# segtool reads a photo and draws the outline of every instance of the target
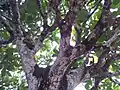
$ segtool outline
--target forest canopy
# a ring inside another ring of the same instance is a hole
[[[73,90],[78,84],[83,83],[86,89],[87,90],[120,90],[120,0],[0,0],[0,90]]]

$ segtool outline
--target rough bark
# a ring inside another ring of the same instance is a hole
[[[43,90],[63,90],[68,89],[66,90],[71,90],[86,77],[90,78],[90,73],[85,73],[85,69],[83,65],[83,67],[73,71],[71,71],[67,74],[67,73],[68,70],[71,65],[76,59],[76,58],[80,56],[91,49],[95,44],[95,43],[100,36],[102,32],[102,31],[106,25],[106,21],[101,19],[104,18],[103,13],[105,12],[106,14],[106,11],[103,10],[100,20],[95,27],[94,32],[92,32],[90,36],[81,44],[80,44],[75,47],[70,46],[70,42],[71,28],[72,26],[75,22],[76,15],[78,11],[78,10],[82,9],[85,3],[85,1],[83,0],[79,1],[70,0],[70,4],[69,11],[66,16],[63,22],[65,23],[59,27],[60,29],[61,38],[60,41],[60,51],[58,57],[55,62],[47,72],[49,73],[45,73],[46,71],[47,70],[42,69],[41,70],[38,66],[36,69],[36,66],[34,58],[34,50],[35,49],[31,50],[30,49],[24,41],[25,39],[26,38],[22,36],[18,38],[17,37],[16,43],[23,63],[23,66],[26,76],[28,82],[29,90],[38,90],[36,89]],[[38,40],[40,43],[43,42],[44,38],[46,38],[42,36],[48,34],[46,26],[43,35],[41,34],[41,36]],[[18,30],[18,31],[22,31],[23,29],[20,25],[19,17],[16,17],[16,22],[18,22],[18,26],[17,24],[16,27]],[[55,4],[55,6],[51,6],[55,11],[59,11],[60,10],[56,9],[59,4],[58,3],[60,2],[57,2],[53,0],[54,1],[50,1],[50,2]],[[63,80],[63,78],[67,80],[67,84],[64,88],[62,85],[63,82],[65,82],[65,80]],[[14,10],[15,6],[13,9],[13,12],[17,12],[18,10],[16,11]],[[46,77],[43,75],[47,74],[47,76]],[[58,19],[57,22],[54,23],[58,23],[59,23]],[[58,26],[55,24],[54,28],[55,27]],[[37,73],[37,72],[41,72],[42,73]],[[104,4],[108,4],[110,3],[106,3]],[[16,16],[17,13],[15,13]],[[109,10],[108,7],[107,9]],[[21,32],[20,34],[22,35]],[[77,78],[78,80],[75,79]],[[66,73],[67,75],[66,77]],[[39,80],[40,78],[40,82]],[[106,17],[105,18],[106,20]],[[42,71],[39,71],[40,70]],[[37,75],[38,74],[40,75]]]
[[[99,20],[93,29],[93,30],[83,42],[79,43],[78,42],[76,46],[70,46],[70,40],[72,28],[72,25],[74,25],[76,21],[76,18],[77,12],[81,10],[84,6],[86,2],[86,0],[69,0],[69,10],[64,19],[61,19],[59,7],[58,9],[58,5],[59,6],[61,1],[59,0],[47,0],[51,3],[48,4],[55,10],[56,16],[55,21],[52,26],[48,26],[46,23],[46,18],[42,12],[41,11],[41,15],[44,20],[44,29],[43,31],[37,40],[38,41],[31,42],[29,41],[33,41],[32,38],[26,36],[24,28],[21,23],[20,18],[20,14],[18,4],[16,0],[10,0],[12,14],[13,14],[12,18],[15,23],[15,25],[13,29],[12,27],[12,32],[14,29],[14,34],[16,38],[16,42],[17,48],[21,58],[23,67],[26,77],[28,85],[28,90],[72,90],[80,83],[90,78],[95,78],[97,82],[100,77],[104,78],[109,77],[116,75],[120,74],[119,73],[115,74],[110,74],[104,67],[108,68],[112,62],[112,58],[109,54],[111,43],[113,43],[120,33],[118,29],[120,29],[118,26],[119,26],[119,18],[115,20],[112,19],[110,9],[111,4],[111,0],[105,0],[102,11],[101,16]],[[42,44],[45,38],[49,36],[49,35],[53,30],[57,28],[58,26],[60,30],[61,39],[60,37],[60,45],[59,52],[58,56],[53,65],[46,68],[40,68],[35,62],[34,54],[42,47]],[[84,62],[80,67],[76,69],[72,69],[70,68],[73,63],[80,57],[83,55],[87,56],[91,50],[91,49],[96,48],[96,43],[99,38],[109,26],[112,26],[110,25],[114,25],[114,27],[118,32],[105,43],[108,44],[102,47],[106,47],[107,51],[102,53],[97,64],[87,67],[86,67]],[[101,66],[102,61],[105,57],[109,57],[104,65]],[[120,55],[111,55],[114,56],[114,59],[119,59]],[[37,0],[39,8],[40,10],[40,0]],[[97,88],[97,84],[93,87]],[[109,22],[110,19],[113,22]]]

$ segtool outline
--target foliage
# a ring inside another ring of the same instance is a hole
[[[9,43],[8,45],[0,46],[0,90],[6,90],[10,89],[11,90],[15,88],[19,88],[21,90],[27,90],[26,80],[25,80],[23,71],[22,67],[22,63],[19,55],[17,51],[16,46],[13,40],[13,43]],[[42,16],[41,16],[35,0],[26,0],[25,2],[21,2],[20,8],[21,22],[25,29],[34,39],[35,40],[40,35],[43,30],[43,25],[44,25],[43,21]],[[81,29],[81,33],[80,38],[83,42],[90,33],[98,21],[100,17],[102,11],[102,7],[103,3],[98,3],[99,0],[87,0],[89,1],[82,10],[78,12],[77,16],[77,20],[76,22],[77,26]],[[52,32],[52,33],[49,37],[44,40],[42,49],[38,51],[36,55],[35,56],[36,62],[39,63],[40,66],[44,65],[46,66],[51,65],[56,58],[58,54],[59,50],[60,35],[59,28],[56,29],[56,30]],[[42,0],[42,4],[41,9],[42,7],[42,13],[50,12],[46,14],[48,26],[49,25],[50,27],[52,25],[54,20],[55,20],[55,11],[48,7],[50,7],[47,0]],[[120,90],[120,86],[113,82],[108,78],[109,79],[102,80],[102,81],[99,86],[100,90]],[[100,39],[96,42],[100,44],[105,44],[106,41],[113,35],[114,31],[115,30],[108,30],[99,38]],[[120,0],[113,0],[112,7],[111,9],[113,9],[112,15],[115,17],[119,17],[117,16],[120,15]],[[2,24],[2,22],[0,19],[0,40],[6,40],[10,38],[10,34],[7,31]],[[68,11],[68,9],[69,5],[68,0],[62,0],[62,2],[60,6],[61,14],[61,15],[63,19]],[[115,60],[109,68],[109,71],[113,72],[118,71],[119,71],[120,67],[120,60]],[[6,1],[7,0],[0,0],[0,14],[2,17],[2,14],[8,17],[9,17],[7,11],[3,12],[2,7]],[[81,58],[77,60],[78,61],[74,63],[72,67],[75,68],[76,68],[82,65],[83,61],[85,60],[85,56]],[[88,90],[92,87],[93,79],[92,79],[85,82],[85,88]],[[102,52],[104,50],[102,49],[98,49],[94,51],[92,55],[98,58]],[[112,51],[117,51],[118,54],[120,54],[119,48],[120,46],[120,41],[118,40],[119,41],[112,46],[112,48],[118,48]],[[96,11],[90,17],[90,13],[94,10],[97,4],[98,6],[98,7]],[[119,81],[120,77],[116,76],[115,78]],[[72,32],[74,37],[76,37],[76,36],[75,32]],[[117,9],[116,10],[116,11],[113,10]]]

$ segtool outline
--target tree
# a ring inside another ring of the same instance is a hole
[[[56,0],[24,0],[26,1],[18,0],[0,0],[0,74],[0,89],[3,90],[15,88],[19,90],[72,90],[80,83],[85,83],[86,90],[118,90],[120,89],[119,85],[120,85],[119,79],[120,71],[119,72],[120,67],[119,63],[120,57],[120,43],[119,39],[120,33],[120,1],[118,0]],[[46,67],[39,67],[42,65],[46,65]],[[25,74],[24,77],[23,70]],[[20,76],[23,75],[23,77]]]

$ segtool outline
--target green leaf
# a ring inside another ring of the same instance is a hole
[[[113,0],[113,3],[111,4],[116,5],[119,3],[120,3],[120,0]]]
[[[5,90],[5,87],[1,87],[0,85],[0,90]]]
[[[86,19],[88,15],[88,11],[86,9],[82,9],[84,10],[79,11],[77,15],[77,23],[81,23],[82,22]]]
[[[90,88],[91,85],[92,87],[92,81],[90,80],[85,81],[87,82],[85,86],[86,89],[89,90]]]
[[[28,0],[27,4],[27,8],[26,9],[29,14],[33,14],[37,13],[37,8],[36,1],[34,0]]]

